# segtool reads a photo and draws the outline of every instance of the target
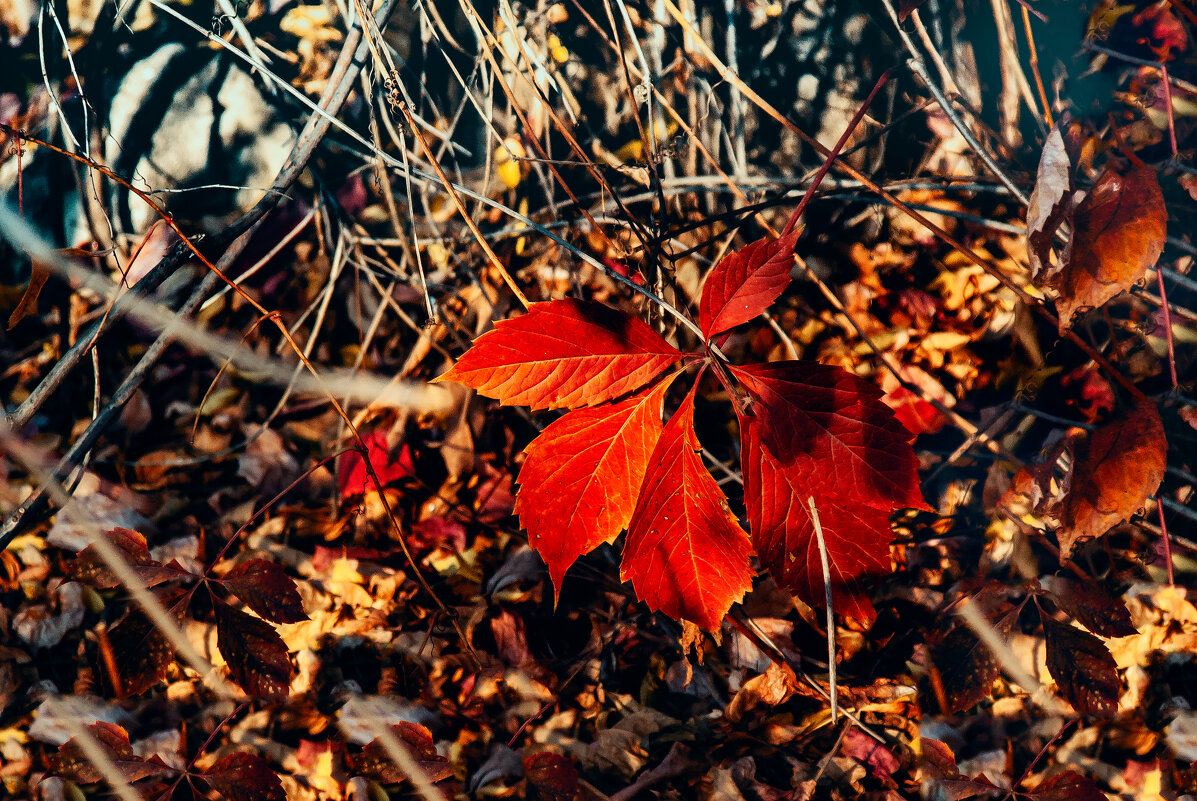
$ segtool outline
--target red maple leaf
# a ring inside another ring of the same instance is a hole
[[[506,405],[527,405],[534,409],[576,408],[598,404],[620,397],[647,384],[683,355],[643,322],[624,313],[596,303],[570,299],[530,305],[527,315],[497,323],[494,330],[481,336],[447,373],[435,380],[457,380]]]
[[[688,619],[710,630],[716,630],[732,603],[739,601],[751,586],[750,543],[729,509],[725,496],[707,471],[699,455],[700,448],[693,426],[693,388],[666,426],[654,452],[630,523],[621,568],[621,580],[631,581],[638,595],[651,608],[677,619]]]

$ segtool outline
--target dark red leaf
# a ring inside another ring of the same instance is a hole
[[[526,405],[536,409],[575,408],[595,405],[620,397],[649,383],[683,355],[643,322],[624,313],[601,304],[570,299],[532,304],[526,315],[497,323],[494,330],[481,336],[447,373],[435,380],[455,380],[507,405]]]
[[[628,529],[621,568],[621,579],[632,583],[638,597],[652,609],[678,619],[686,619],[715,632],[729,609],[751,587],[750,542],[731,513],[724,494],[704,467],[694,426],[693,389],[666,425],[654,451]]]
[[[391,482],[414,475],[415,471],[410,450],[405,443],[394,460],[390,456],[385,433],[379,430],[363,435],[362,439],[366,446],[368,456],[381,484],[384,486]],[[341,458],[339,484],[342,498],[360,494],[369,488],[373,488],[373,484],[368,475],[365,461],[359,451],[349,451]]]
[[[1043,621],[1046,649],[1046,659],[1048,671],[1059,687],[1062,696],[1081,714],[1108,717],[1114,713],[1121,687],[1114,659],[1104,644],[1095,636],[1073,626],[1044,617]]]
[[[579,787],[579,773],[572,759],[562,755],[550,752],[541,752],[525,758],[523,764],[526,778],[537,790],[542,798],[552,801],[567,801],[577,794]]]
[[[149,689],[165,678],[168,667],[174,660],[175,654],[172,644],[156,625],[138,607],[132,607],[122,620],[109,631],[108,635],[114,656],[115,666],[123,693],[127,695],[137,695]],[[106,669],[103,674],[111,680]]]
[[[421,725],[408,722],[401,722],[391,726],[391,732],[408,750],[410,754],[426,775],[429,781],[436,782],[452,777],[453,770],[447,759],[438,753],[430,731]],[[392,762],[381,739],[373,739],[357,756],[349,755],[348,761],[351,771],[384,784],[396,784],[408,779],[406,773],[397,765]]]
[[[203,774],[203,779],[220,795],[228,801],[286,801],[286,794],[279,778],[264,759],[253,754],[237,752],[223,757]]]
[[[529,543],[545,560],[554,588],[558,597],[563,576],[576,559],[603,543],[613,541],[630,522],[649,460],[660,436],[664,396],[672,380],[672,376],[649,391],[616,404],[572,411],[552,423],[525,450],[526,458],[519,475],[520,488],[514,509],[529,537]]]
[[[147,586],[153,586],[181,576],[191,575],[177,567],[164,566],[152,558],[143,535],[135,531],[117,527],[106,534],[108,540],[121,554],[141,581]],[[93,545],[89,545],[76,556],[67,571],[68,577],[101,589],[116,587],[121,583]]]
[[[265,621],[235,609],[222,602],[215,602],[213,606],[217,630],[217,646],[228,665],[232,678],[247,694],[274,700],[285,700],[288,696],[292,667],[285,644],[272,626]]]
[[[1107,797],[1092,780],[1074,771],[1068,770],[1049,778],[1037,787],[1032,797],[1044,801],[1106,801]]]
[[[296,623],[307,619],[296,585],[281,566],[263,559],[254,558],[241,563],[224,575],[220,582],[262,618],[275,623]]]
[[[891,782],[893,773],[899,769],[900,763],[892,751],[856,727],[849,727],[841,743],[841,752],[846,756],[853,758],[865,765],[869,772],[883,781]]]
[[[699,308],[699,323],[704,336],[709,338],[755,318],[768,308],[781,294],[789,284],[793,260],[792,256],[798,235],[797,231],[775,240],[761,239],[753,242],[738,251],[726,255],[712,270],[704,283]]]
[[[751,411],[759,422],[761,441],[783,466],[805,476],[803,498],[809,495],[839,497],[845,505],[860,503],[888,512],[901,507],[928,509],[919,489],[916,458],[909,442],[910,434],[895,417],[893,412],[882,400],[882,392],[872,384],[837,367],[802,361],[786,361],[733,367],[732,371],[757,400]]]
[[[1053,597],[1064,611],[1094,633],[1106,637],[1120,637],[1136,634],[1128,609],[1122,601],[1107,594],[1099,587],[1093,584],[1058,577],[1053,580]]]
[[[933,661],[938,669],[945,696],[949,705],[948,713],[957,713],[968,709],[990,696],[993,683],[998,677],[1000,669],[999,663],[992,653],[973,633],[967,626],[960,625],[948,634],[933,650]]]
[[[786,467],[761,443],[760,424],[751,418],[741,420],[744,491],[752,542],[763,567],[769,570],[779,584],[811,606],[826,607],[825,582],[819,548],[808,500],[812,495],[807,477],[797,465]],[[869,582],[890,572],[889,544],[892,539],[888,511],[858,504],[846,506],[839,497],[819,492],[814,495],[829,563],[834,609],[845,616],[870,621],[876,615],[867,593]]]
[[[136,755],[131,746],[127,732],[121,726],[101,721],[88,725],[87,729],[124,780],[130,783],[172,770],[158,761],[150,762]],[[79,784],[88,784],[101,781],[105,776],[94,764],[76,738],[72,738],[62,745],[49,762],[53,772]]]

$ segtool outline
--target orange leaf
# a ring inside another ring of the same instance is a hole
[[[721,259],[708,276],[703,287],[699,310],[699,322],[704,335],[709,338],[755,318],[769,307],[790,283],[790,273],[793,263],[792,254],[799,235],[797,231],[775,240],[760,239]]]
[[[572,411],[549,425],[525,450],[526,458],[519,475],[520,487],[514,508],[529,536],[530,544],[546,562],[558,597],[563,577],[575,560],[604,542],[613,541],[630,521],[649,460],[660,436],[664,396],[674,376],[670,376],[647,393],[635,395],[617,404]]]
[[[1057,533],[1063,559],[1070,555],[1076,543],[1101,536],[1118,523],[1129,519],[1158,488],[1165,472],[1167,444],[1161,420],[1153,402],[1144,398],[1128,414],[1101,427],[1078,446],[1073,456],[1074,466],[1066,482],[1064,498],[1060,503],[1059,515],[1062,524]]]
[[[1155,264],[1165,243],[1167,216],[1162,193],[1154,169],[1143,166],[1122,175],[1107,168],[1074,213],[1072,237],[1062,256],[1060,269],[1050,280],[1049,285],[1058,291],[1057,307],[1061,329],[1067,328],[1081,309],[1101,306],[1145,277],[1146,271]]]
[[[629,527],[621,568],[621,580],[631,581],[637,594],[653,611],[660,611],[675,619],[690,620],[714,632],[733,603],[739,601],[751,586],[750,543],[729,510],[726,498],[704,466],[694,428],[694,392],[693,388],[666,426],[653,453]]]
[[[784,466],[762,443],[759,423],[747,418],[742,421],[742,457],[745,499],[753,545],[764,568],[768,569],[779,584],[811,606],[826,607],[825,581],[819,548],[808,499],[814,495],[828,558],[834,611],[859,620],[872,620],[876,614],[867,594],[867,582],[890,572],[889,544],[893,537],[889,524],[890,511],[861,504],[844,504],[839,496],[809,490],[810,482],[803,466]]]
[[[536,409],[577,408],[599,404],[632,392],[649,382],[683,355],[642,321],[601,304],[570,299],[531,304],[527,315],[497,323],[494,330],[481,336],[448,372],[436,379],[461,382],[506,405],[526,405]]]

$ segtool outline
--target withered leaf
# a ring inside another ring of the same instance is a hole
[[[217,602],[213,604],[217,630],[217,646],[228,664],[232,678],[248,694],[275,700],[286,700],[288,693],[292,668],[285,644],[272,626],[265,621],[235,609],[222,602]]]
[[[1103,643],[1096,636],[1077,628],[1045,617],[1043,621],[1046,649],[1047,669],[1059,687],[1062,696],[1081,714],[1109,717],[1115,710],[1121,686],[1114,659]]]
[[[106,669],[105,674],[113,685],[118,681],[124,694],[135,695],[144,692],[165,678],[167,669],[174,659],[174,649],[169,640],[140,608],[131,608],[126,615],[109,633],[117,676],[113,678]]]
[[[223,576],[220,582],[237,596],[256,613],[266,620],[276,623],[296,623],[307,619],[296,585],[281,566],[263,559],[255,558],[239,564]]]
[[[1104,801],[1107,797],[1092,780],[1074,771],[1069,770],[1056,775],[1043,782],[1036,790],[1033,796],[1041,801]]]
[[[407,747],[412,757],[425,773],[430,781],[435,782],[451,777],[453,770],[447,759],[437,752],[431,733],[422,725],[402,721],[390,727],[393,735]],[[407,780],[407,776],[402,769],[391,761],[386,749],[380,739],[375,739],[368,743],[360,754],[347,756],[350,769],[356,774],[371,778],[384,784],[394,784]]]
[[[8,319],[7,330],[11,331],[25,318],[37,312],[37,302],[41,291],[51,274],[50,270],[35,260],[32,265],[32,270],[30,280],[21,297]]]
[[[1062,525],[1057,532],[1062,559],[1069,558],[1077,542],[1101,536],[1118,523],[1129,519],[1159,487],[1165,472],[1167,444],[1161,420],[1153,402],[1143,398],[1126,414],[1102,426],[1077,446],[1074,455],[1074,466],[1064,485],[1064,496],[1057,511]]]
[[[148,761],[135,754],[126,731],[121,726],[100,721],[86,727],[87,729],[124,780],[130,783],[171,770],[159,761]],[[100,781],[105,777],[87,755],[83,747],[76,738],[72,738],[62,745],[50,761],[51,771],[78,784],[88,784]]]
[[[256,755],[238,752],[226,755],[216,762],[203,776],[204,780],[218,793],[229,801],[286,801],[286,794],[279,778],[264,759]]]
[[[162,565],[151,557],[145,538],[139,532],[118,527],[113,529],[106,535],[110,543],[118,549],[137,577],[147,586],[153,586],[183,575],[189,575],[177,567]],[[67,570],[67,576],[99,589],[116,588],[121,582],[93,545],[89,545],[79,552]]]
[[[566,801],[575,797],[579,788],[579,773],[572,759],[562,755],[550,752],[542,752],[526,757],[523,762],[526,779],[537,789],[541,798],[547,801]]]
[[[950,713],[961,712],[973,706],[990,695],[992,685],[999,675],[1000,666],[994,654],[965,626],[958,626],[944,638],[934,650],[933,655],[934,663],[939,670]]]
[[[1143,165],[1123,174],[1107,168],[1074,212],[1072,237],[1061,256],[1060,269],[1047,284],[1058,292],[1057,306],[1061,329],[1067,328],[1081,309],[1101,306],[1145,277],[1146,271],[1156,263],[1166,239],[1167,213],[1155,170]]]
[[[1030,199],[1027,212],[1028,257],[1034,279],[1042,284],[1054,276],[1055,270],[1051,270],[1049,254],[1055,235],[1070,209],[1071,187],[1071,164],[1059,124],[1047,136],[1039,164],[1035,186]]]
[[[1107,594],[1099,587],[1094,584],[1057,577],[1053,583],[1053,597],[1064,611],[1095,634],[1105,637],[1120,637],[1136,634],[1128,609],[1122,601]]]

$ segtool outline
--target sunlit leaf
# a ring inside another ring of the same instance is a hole
[[[453,380],[472,387],[506,405],[526,405],[536,409],[575,408],[594,405],[620,397],[650,382],[683,355],[643,322],[624,313],[600,304],[570,299],[532,304],[526,315],[497,323],[494,330],[481,336],[450,370],[436,380]]]
[[[613,541],[629,524],[648,463],[659,438],[664,397],[673,377],[644,392],[619,403],[572,411],[549,425],[525,450],[526,457],[519,476],[521,486],[514,509],[528,533],[530,545],[539,552],[546,563],[557,595],[564,575],[577,558],[605,542]]]
[[[632,583],[639,598],[651,608],[677,619],[689,620],[709,630],[716,630],[732,604],[740,600],[751,585],[750,543],[729,510],[726,498],[704,466],[694,428],[693,389],[666,425],[652,456],[629,527],[621,569],[621,579]]]

